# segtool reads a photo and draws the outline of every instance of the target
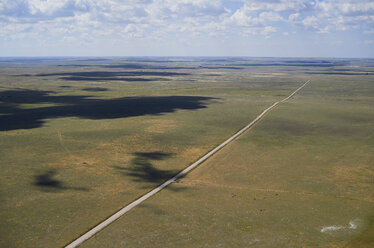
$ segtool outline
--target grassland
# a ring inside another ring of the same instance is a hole
[[[308,79],[312,79],[312,84],[290,101],[278,107],[246,134],[224,149],[187,177],[135,209],[82,246],[89,247],[162,247],[179,245],[183,247],[205,247],[249,246],[259,247],[292,246],[296,247],[337,246],[352,244],[372,244],[370,221],[373,215],[373,124],[373,77],[369,66],[372,61],[292,61],[240,59],[157,59],[117,59],[103,60],[58,59],[49,61],[1,61],[0,108],[1,203],[0,247],[55,247],[64,245],[123,206],[175,174],[246,124],[275,101],[283,98]],[[320,232],[324,226],[343,226],[337,231]],[[357,228],[349,228],[350,220]]]

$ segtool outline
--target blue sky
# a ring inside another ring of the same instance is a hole
[[[374,57],[374,0],[128,0],[124,1],[118,0],[0,0],[0,56],[250,56],[281,57]]]

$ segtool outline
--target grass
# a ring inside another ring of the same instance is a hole
[[[373,105],[373,87],[371,78],[343,77],[324,77],[312,79],[312,83],[291,100],[278,106],[254,127],[238,139],[223,149],[179,182],[145,202],[143,206],[135,209],[82,245],[82,247],[116,247],[120,246],[139,247],[165,247],[177,245],[183,247],[369,247],[374,245],[372,220],[374,203],[374,169],[373,165],[374,143],[374,111],[369,106]],[[330,228],[337,227],[337,231]]]
[[[1,208],[1,246],[11,247],[62,246],[115,211],[159,184],[169,176],[185,167],[245,124],[269,104],[279,98],[278,91],[288,92],[299,84],[302,77],[296,77],[273,92],[268,89],[277,82],[245,78],[231,70],[172,70],[190,75],[167,75],[162,81],[72,80],[60,79],[60,73],[76,73],[80,71],[99,71],[103,69],[57,67],[66,60],[55,63],[18,65],[8,64],[2,66],[1,103],[2,132],[0,132],[1,180],[1,197],[3,201]],[[110,71],[127,71],[139,73],[144,69],[104,69]],[[143,158],[139,154],[153,154],[167,155]],[[131,106],[137,108],[134,115],[127,114]],[[98,88],[106,89],[87,92],[87,88]],[[134,104],[125,99],[140,99]],[[219,76],[206,76],[214,73]],[[38,74],[57,74],[48,76]],[[278,79],[280,83],[286,79]],[[201,97],[208,100],[200,101]]]
[[[372,212],[372,168],[369,163],[372,159],[372,111],[369,107],[372,100],[371,76],[316,74],[304,74],[309,71],[318,72],[323,69],[331,71],[331,67],[325,68],[268,66],[240,67],[241,61],[231,61],[233,68],[227,69],[226,63],[200,60],[170,63],[147,62],[116,59],[105,61],[76,62],[77,58],[45,62],[17,64],[8,63],[0,67],[0,119],[9,120],[9,115],[32,117],[0,131],[1,182],[0,229],[1,236],[0,247],[50,247],[63,246],[123,206],[145,193],[194,161],[245,125],[267,107],[289,94],[307,79],[312,78],[313,87],[303,89],[302,95],[278,107],[252,130],[221,151],[185,179],[136,208],[84,245],[88,247],[117,247],[123,245],[137,247],[173,246],[176,242],[183,246],[245,246],[252,244],[267,246],[278,244],[285,246],[332,244],[345,241],[360,242],[359,235],[365,235],[365,226],[369,226],[368,217]],[[352,218],[359,219],[361,228],[352,232],[322,235],[319,231],[322,225],[347,225]],[[128,115],[127,107],[144,104],[145,99],[152,99],[148,104],[154,111],[138,107],[135,115]],[[128,98],[141,99],[136,105],[128,104]],[[126,80],[130,76],[148,80]],[[172,96],[180,100],[167,101]],[[119,105],[114,115],[111,109]],[[97,75],[104,70],[109,73]]]

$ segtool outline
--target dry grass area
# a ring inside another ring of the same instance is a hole
[[[311,77],[313,83],[288,103],[278,107],[252,129],[188,176],[135,209],[82,246],[89,247],[165,247],[178,245],[184,247],[293,247],[335,246],[371,242],[373,205],[373,156],[373,96],[372,75],[343,75],[351,64],[359,64],[353,70],[372,70],[363,61],[330,61],[295,67],[283,60],[283,66],[267,66],[273,61],[261,60],[262,67],[255,60],[228,58],[221,63],[205,58],[186,58],[184,62],[163,63],[117,58],[104,62],[81,62],[75,58],[33,63],[2,63],[0,67],[0,201],[0,247],[53,247],[65,245],[122,207],[171,177],[240,129],[272,103],[285,97]],[[342,226],[336,231],[320,232],[324,226]],[[350,221],[354,221],[357,228],[350,228]]]
[[[183,247],[373,247],[374,175],[373,159],[374,149],[373,125],[366,125],[373,122],[374,111],[366,106],[373,104],[372,99],[359,95],[350,94],[347,101],[341,92],[326,92],[325,88],[340,88],[342,83],[332,78],[316,79],[290,101],[276,108],[244,135],[217,153],[202,165],[193,171],[189,175],[127,214],[83,245],[83,247],[121,246],[138,247],[170,247],[176,245]],[[343,86],[352,91],[360,90],[360,85],[354,83],[353,77],[351,84],[347,78]],[[361,80],[362,87],[368,87],[374,94],[370,80]],[[356,100],[355,106],[351,106],[352,98]]]

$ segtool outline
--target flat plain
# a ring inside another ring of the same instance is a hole
[[[0,247],[59,247],[64,246],[119,209],[176,174],[244,126],[273,103],[286,97],[309,78],[312,82],[288,101],[278,106],[242,136],[216,154],[187,176],[137,207],[82,245],[84,247],[223,247],[373,247],[374,185],[374,61],[347,59],[200,58],[43,58],[28,59],[2,58],[0,62],[0,178],[0,219]]]

